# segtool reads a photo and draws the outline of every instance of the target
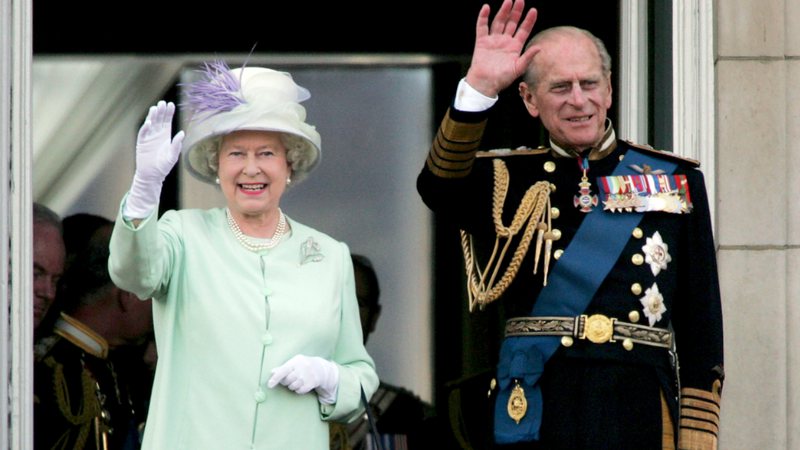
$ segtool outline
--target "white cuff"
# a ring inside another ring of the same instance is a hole
[[[454,104],[456,110],[468,112],[478,112],[487,110],[493,106],[498,100],[497,95],[493,98],[485,96],[467,83],[465,78],[462,78],[459,82],[455,99]]]

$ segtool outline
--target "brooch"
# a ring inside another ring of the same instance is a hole
[[[319,262],[323,260],[324,256],[321,252],[320,245],[312,238],[314,237],[310,237],[301,244],[301,258],[300,263],[301,265],[305,264],[309,262]]]

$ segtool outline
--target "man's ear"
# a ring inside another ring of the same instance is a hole
[[[538,105],[537,105],[533,90],[525,81],[519,83],[519,93],[525,107],[529,113],[533,117],[538,117],[539,115]]]

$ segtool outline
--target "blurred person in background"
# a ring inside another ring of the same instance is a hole
[[[40,203],[34,203],[32,216],[33,224],[33,321],[35,338],[41,333],[40,326],[42,330],[50,327],[55,319],[48,316],[48,312],[55,301],[59,281],[64,272],[66,255],[61,217],[50,208]]]
[[[449,441],[449,427],[441,424],[433,406],[408,389],[382,381],[369,402],[382,446],[385,450],[396,449],[438,449],[453,448],[455,441]],[[352,255],[361,323],[364,336],[364,344],[375,330],[382,308],[380,301],[381,290],[377,274],[371,260],[363,254]],[[364,450],[372,447],[368,418],[362,417],[358,420],[345,424],[338,423],[331,430],[331,450]]]
[[[147,372],[142,359],[144,341],[152,332],[152,316],[150,303],[116,287],[108,274],[109,243],[113,222],[106,220],[75,254],[75,259],[64,275],[58,293],[60,309],[50,334],[40,337],[35,347],[34,388],[34,445],[37,450],[51,449],[134,450],[140,448],[140,431],[144,423],[146,401],[149,393],[139,388]]]

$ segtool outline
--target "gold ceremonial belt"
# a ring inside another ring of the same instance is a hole
[[[524,317],[517,317],[506,320],[505,337],[520,336],[562,336],[561,344],[567,347],[571,346],[575,338],[599,344],[621,340],[623,347],[627,350],[632,350],[635,343],[651,346],[666,348],[670,348],[672,343],[672,332],[666,329],[624,322],[599,314],[590,315],[583,315],[572,317],[548,316]]]

